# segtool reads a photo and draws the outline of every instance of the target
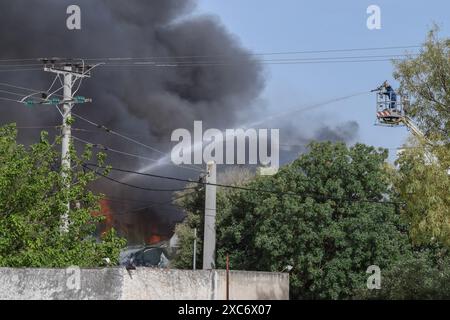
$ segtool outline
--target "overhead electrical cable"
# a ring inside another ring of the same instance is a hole
[[[102,145],[103,144],[94,143],[84,140],[72,135],[73,139],[88,145],[92,145],[95,148],[101,150],[123,155],[140,159],[152,161],[158,161],[157,159],[153,159],[148,157],[137,155],[122,151]]]
[[[137,140],[125,135],[120,133],[105,126],[94,122],[86,118],[74,113],[71,113],[74,117],[86,122],[95,127],[113,135],[115,135],[128,141],[161,154],[166,156],[168,154],[151,146],[145,144]],[[205,170],[198,168],[195,166],[192,167],[188,166],[177,165],[173,164],[176,166],[201,172]],[[154,160],[157,161],[159,160]]]
[[[112,167],[99,166],[99,165],[90,163],[86,163],[82,165],[88,168],[91,166],[101,169],[108,169],[119,172],[149,177],[169,180],[189,183],[193,183],[203,185],[207,185],[226,188],[248,191],[281,195],[287,195],[304,197],[306,195],[314,195],[322,198],[326,200],[344,201],[355,202],[379,203],[388,204],[401,204],[396,202],[365,199],[357,199],[351,198],[343,199],[332,197],[327,196],[316,192],[306,191],[302,193],[298,193],[287,191],[268,190],[262,189],[258,189],[233,185],[220,184],[216,183],[215,184],[202,181],[194,181],[186,179],[174,177],[152,174],[147,173],[143,173],[131,170],[123,169]]]
[[[422,47],[422,45],[407,45],[405,46],[395,46],[373,47],[350,48],[315,50],[307,50],[267,52],[255,52],[243,53],[239,55],[243,57],[248,56],[259,56],[282,55],[316,54],[331,53],[359,52],[368,51],[398,50],[403,49],[417,49]],[[231,55],[223,54],[210,54],[206,55],[178,55],[180,56],[172,55],[161,55],[141,57],[116,57],[76,58],[71,60],[109,62],[111,61],[120,62],[124,61],[166,59],[186,59],[209,58],[217,58],[236,57],[236,54]],[[7,65],[3,63],[19,62],[40,61],[43,59],[41,58],[12,58],[8,59],[0,59],[0,64]]]
[[[83,165],[83,167],[106,179],[111,181],[128,187],[145,191],[158,192],[174,192],[188,190],[194,189],[193,187],[187,188],[164,189],[154,188],[144,187],[135,185],[120,181],[116,179],[110,177],[87,166]],[[106,169],[105,167],[102,168]]]

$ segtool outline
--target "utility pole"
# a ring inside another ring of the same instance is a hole
[[[229,269],[229,254],[227,254],[226,257],[226,300],[229,300]]]
[[[194,228],[194,234],[193,251],[193,270],[196,270],[196,263],[197,247],[197,228]]]
[[[216,228],[215,224],[216,212],[216,165],[215,161],[211,161],[207,163],[207,174],[205,178],[205,205],[204,228],[204,236],[203,259],[203,269],[206,270],[215,269],[215,260],[216,238]]]
[[[57,92],[50,93],[43,93],[42,97],[42,101],[37,102],[34,100],[24,100],[23,102],[28,105],[37,104],[46,104],[55,105],[62,116],[62,139],[61,162],[62,177],[66,188],[70,187],[69,173],[71,166],[70,153],[71,131],[71,111],[74,105],[80,103],[91,102],[91,99],[87,99],[81,96],[73,96],[72,88],[78,80],[81,84],[82,78],[90,78],[90,71],[93,67],[89,65],[85,65],[84,61],[76,61],[69,59],[50,58],[52,59],[41,59],[44,65],[44,71],[53,73],[59,76],[63,75],[63,96],[62,100],[51,96]],[[70,204],[68,200],[66,204],[66,209],[61,216],[61,232],[67,232],[69,227],[69,220]],[[62,105],[62,110],[59,109],[59,105]]]
[[[62,110],[62,144],[61,159],[62,175],[66,188],[69,188],[68,173],[71,164],[70,157],[70,152],[71,126],[70,122],[71,118],[71,111],[73,104],[67,101],[72,101],[72,84],[73,78],[71,65],[67,65],[63,67],[66,72],[64,75],[64,81],[63,96],[64,102]],[[68,214],[70,210],[70,204],[68,201],[66,204],[66,212],[63,213],[61,219],[61,228],[63,232],[67,232],[69,225],[69,218]]]

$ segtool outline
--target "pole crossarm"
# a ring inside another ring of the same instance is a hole
[[[36,105],[55,105],[68,104],[68,103],[72,104],[76,104],[91,103],[93,100],[91,98],[87,98],[82,96],[76,96],[71,99],[63,99],[57,98],[47,99],[40,101],[32,100],[28,100],[22,101],[25,105],[29,106]]]
[[[63,69],[52,67],[44,67],[44,71],[64,75],[68,73],[70,73],[74,76],[80,78],[88,78],[90,77],[90,73],[82,72],[70,71],[72,72],[66,72],[68,71]]]

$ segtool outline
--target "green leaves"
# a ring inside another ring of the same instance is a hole
[[[99,218],[91,215],[98,205],[100,197],[95,195],[86,188],[96,177],[91,172],[85,173],[81,168],[81,164],[92,157],[91,151],[86,149],[81,159],[77,157],[75,150],[71,147],[72,170],[67,171],[70,188],[66,188],[60,170],[60,156],[48,139],[46,133],[42,133],[39,142],[27,148],[16,143],[16,131],[13,124],[0,128],[0,266],[19,267],[62,267],[72,265],[91,267],[102,266],[104,258],[108,257],[117,264],[120,249],[125,245],[124,240],[117,237],[113,230],[102,238],[97,240],[93,235]],[[67,200],[71,203],[69,233],[60,233],[61,213],[65,212]],[[102,155],[98,160],[103,161]]]
[[[278,193],[268,193],[244,190],[220,190],[218,194],[217,217],[217,263],[219,268],[225,268],[225,256],[229,254],[231,268],[246,270],[281,271],[288,265],[294,266],[290,277],[292,298],[313,299],[321,298],[334,299],[351,298],[357,289],[366,287],[367,276],[365,272],[368,266],[375,264],[385,269],[398,260],[409,250],[408,237],[392,203],[378,203],[385,199],[394,200],[385,163],[388,152],[360,144],[350,148],[341,143],[311,143],[309,152],[290,164],[280,169],[277,175],[270,177],[256,177],[244,184],[248,188],[258,190],[272,190]],[[184,206],[188,213],[186,221],[178,230],[194,222],[199,226],[203,218],[202,199],[197,206]],[[186,237],[181,243],[181,250],[185,264],[179,260],[178,267],[190,267],[192,258],[192,243]],[[199,192],[184,204],[193,204]]]
[[[415,140],[412,140],[402,153],[397,161],[399,168],[395,181],[396,189],[400,197],[406,204],[402,211],[402,213],[409,223],[412,240],[417,244],[425,244],[437,242],[450,247],[450,176],[447,171],[450,167],[450,148],[445,145],[433,147],[433,153],[435,157],[434,161],[427,161],[426,154],[430,152],[428,147]]]
[[[422,244],[438,242],[448,247],[450,243],[450,177],[448,173],[450,166],[450,42],[448,38],[439,39],[437,35],[439,29],[435,27],[430,32],[420,55],[416,57],[397,63],[395,76],[400,82],[402,94],[411,96],[411,104],[406,113],[415,120],[431,142],[433,146],[425,145],[420,141],[411,140],[405,147],[397,162],[399,169],[395,182],[395,186],[400,197],[406,204],[402,211],[410,226],[410,230],[413,241],[417,244]]]
[[[433,136],[438,141],[444,141],[448,143],[450,138],[450,43],[448,39],[439,39],[437,36],[438,28],[434,27],[430,32],[424,45],[424,49],[419,56],[395,63],[396,69],[394,76],[400,83],[400,91],[402,95],[410,97],[411,101],[410,105],[406,110],[409,116],[416,120],[421,129],[425,132],[427,136]]]

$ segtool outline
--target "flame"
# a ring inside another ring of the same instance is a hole
[[[96,211],[92,212],[93,217],[94,216],[101,216],[105,217],[105,218],[102,223],[104,225],[104,229],[103,232],[109,231],[112,228],[113,224],[113,215],[108,200],[104,199],[101,199],[99,203],[100,205],[100,211]]]
[[[160,242],[162,240],[161,236],[154,234],[152,235],[146,240],[147,244],[154,244]]]
[[[150,227],[150,236],[146,239],[145,240],[146,244],[154,244],[162,241],[163,239],[159,232],[156,224],[152,224]]]

